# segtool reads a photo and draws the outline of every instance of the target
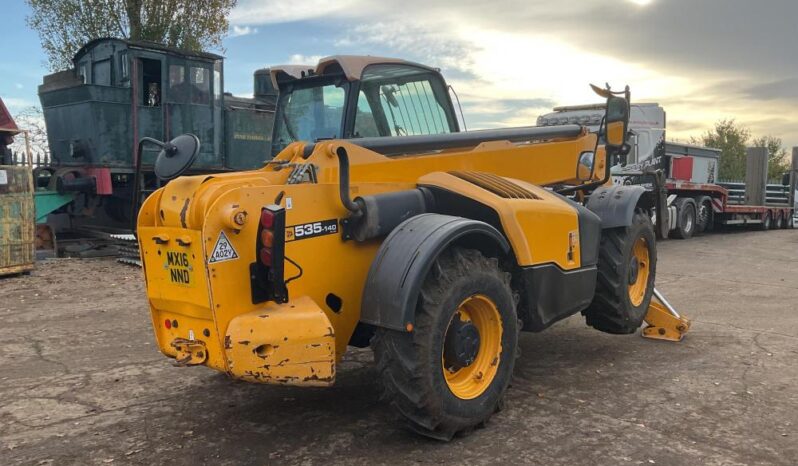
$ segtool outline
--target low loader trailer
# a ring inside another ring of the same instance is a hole
[[[689,321],[675,312],[655,289],[657,250],[652,214],[657,199],[641,186],[611,186],[609,161],[623,149],[629,121],[629,91],[593,88],[607,103],[600,130],[592,133],[580,124],[459,132],[445,83],[437,70],[407,62],[371,57],[332,57],[321,61],[314,72],[282,79],[275,123],[284,147],[263,169],[234,173],[177,177],[197,154],[197,139],[187,134],[165,144],[154,166],[159,178],[172,180],[144,200],[137,225],[153,327],[159,349],[181,366],[205,366],[247,382],[327,387],[335,382],[337,366],[349,346],[373,348],[383,397],[416,433],[442,440],[484,424],[500,407],[512,375],[520,331],[540,332],[566,317],[581,313],[590,327],[613,334],[633,334],[646,322],[645,336],[679,341],[689,327]]]

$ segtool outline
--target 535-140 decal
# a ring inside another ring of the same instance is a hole
[[[320,221],[296,225],[286,227],[285,241],[287,242],[338,233],[339,229],[338,223],[336,219],[332,219],[328,220]]]

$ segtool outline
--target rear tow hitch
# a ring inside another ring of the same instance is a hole
[[[204,342],[197,340],[190,340],[182,338],[176,338],[171,343],[171,345],[177,352],[174,365],[179,367],[202,364],[207,360],[207,353]]]

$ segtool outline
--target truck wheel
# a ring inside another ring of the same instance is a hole
[[[707,196],[702,196],[695,199],[697,209],[695,234],[701,234],[712,229],[713,219],[713,213],[711,201],[711,198]]]
[[[776,217],[772,227],[775,229],[782,229],[783,227],[783,218],[781,213],[779,212],[780,213],[776,213]]]
[[[771,227],[772,220],[771,219],[771,214],[768,210],[764,215],[763,219],[761,224],[759,224],[759,229],[763,231],[768,231]]]
[[[784,218],[783,225],[782,225],[784,229],[789,229],[793,228],[793,217],[792,212],[787,212]]]
[[[454,249],[439,257],[423,285],[416,311],[415,328],[410,332],[379,328],[371,341],[385,398],[408,423],[411,429],[423,435],[441,440],[450,440],[456,433],[469,430],[485,422],[498,410],[510,381],[517,352],[518,323],[509,274],[501,270],[496,259],[489,259],[476,250]]]
[[[625,334],[634,333],[641,325],[648,309],[654,287],[657,261],[654,228],[648,216],[642,210],[634,214],[632,226],[603,230],[599,252],[597,288],[592,302],[586,310],[582,311],[588,325],[604,332],[615,334]]]
[[[688,239],[692,237],[696,228],[696,208],[695,201],[690,198],[678,198],[675,203],[677,214],[677,224],[676,228],[673,232],[673,237],[680,239]]]

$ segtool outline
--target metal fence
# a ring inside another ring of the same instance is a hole
[[[21,166],[28,165],[26,154],[23,152],[18,152],[10,151],[4,158],[0,156],[0,164]],[[31,151],[32,168],[35,168],[50,165],[51,161],[50,153]]]
[[[769,205],[782,205],[789,206],[790,198],[790,186],[779,183],[770,183],[766,185],[766,198],[765,203]],[[721,181],[717,183],[729,191],[729,204],[745,204],[745,181]]]

